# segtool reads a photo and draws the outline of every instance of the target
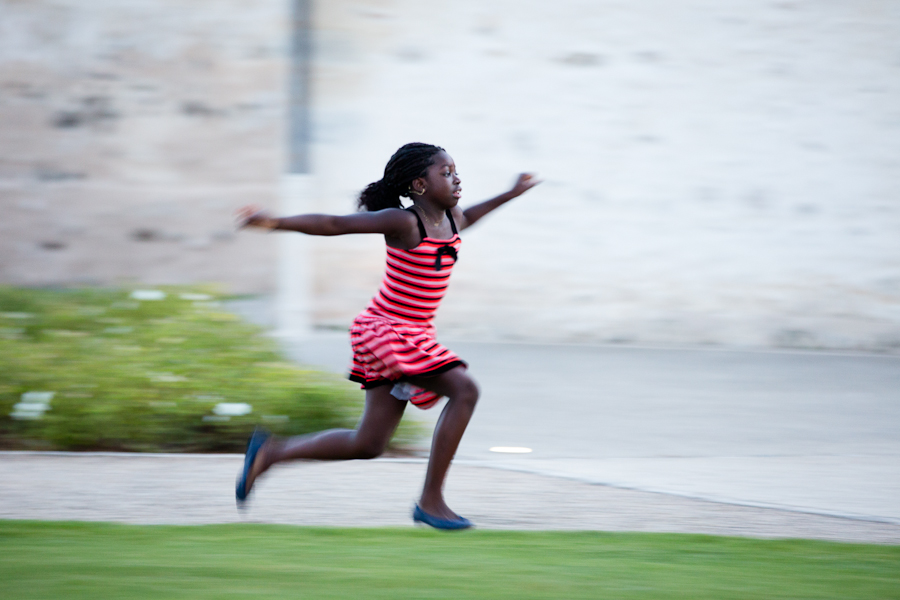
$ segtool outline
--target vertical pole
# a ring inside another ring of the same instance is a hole
[[[292,27],[290,53],[289,114],[289,155],[288,174],[308,174],[310,170],[309,146],[310,138],[309,109],[310,87],[311,25],[311,0],[292,0]]]
[[[282,178],[281,195],[281,214],[288,215],[310,212],[312,207],[313,185],[310,164],[310,114],[311,10],[311,0],[291,0],[289,72],[287,107],[288,130],[287,151],[287,171]],[[276,302],[277,334],[288,341],[302,339],[311,333],[311,297],[312,265],[310,243],[305,235],[294,233],[281,233],[280,238],[280,256],[278,274],[278,288]]]

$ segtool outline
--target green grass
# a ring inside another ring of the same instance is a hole
[[[162,526],[132,526],[104,524],[0,521],[0,598],[32,599],[161,598],[466,598],[767,599],[797,598],[876,599],[900,598],[900,547],[805,541],[770,541],[690,535],[475,531],[450,533],[409,529],[316,529],[270,525]]]
[[[283,360],[274,341],[225,310],[216,294],[210,290],[163,288],[165,299],[141,301],[132,297],[131,290],[87,288],[58,290],[40,290],[0,286],[0,449],[198,452],[242,451],[249,431],[258,422],[280,434],[291,435],[335,427],[352,427],[361,412],[363,395],[356,385],[340,377],[299,368]],[[23,393],[54,392],[47,410],[22,414]],[[247,403],[253,408],[249,414],[234,416],[215,414],[220,403]],[[418,430],[406,424],[400,434],[402,441],[414,440]]]

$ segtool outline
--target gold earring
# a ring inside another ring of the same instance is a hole
[[[409,192],[415,194],[419,196],[422,196],[425,192],[425,190],[418,192],[410,187]]]

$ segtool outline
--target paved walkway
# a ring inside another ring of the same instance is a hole
[[[57,454],[0,452],[0,518],[102,521],[151,524],[262,523],[352,527],[412,526],[410,513],[422,481],[425,465],[421,459],[385,459],[331,463],[307,462],[278,467],[260,481],[245,512],[235,509],[232,486],[243,457],[232,455]],[[446,487],[450,505],[485,529],[642,531],[699,533],[774,538],[801,538],[900,544],[900,525],[734,505],[592,484],[535,474],[455,464]]]

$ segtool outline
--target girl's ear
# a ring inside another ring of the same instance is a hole
[[[419,195],[423,194],[427,189],[426,183],[424,178],[417,178],[410,183],[410,190]]]

